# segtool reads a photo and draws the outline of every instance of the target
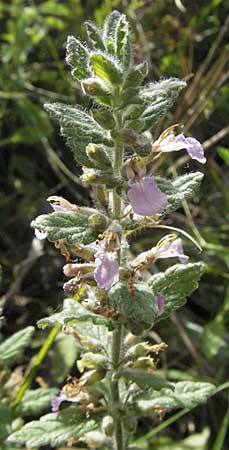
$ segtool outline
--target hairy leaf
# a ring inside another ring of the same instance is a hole
[[[93,163],[87,156],[85,150],[86,146],[91,142],[104,144],[109,146],[113,144],[108,135],[97,123],[90,114],[87,113],[76,107],[75,107],[60,103],[44,104],[45,109],[49,112],[51,116],[55,118],[59,121],[61,128],[61,133],[67,138],[67,142],[72,150],[76,161],[81,164],[88,167],[93,167]]]
[[[154,294],[145,283],[135,283],[134,286],[133,292],[130,292],[126,283],[120,282],[122,283],[116,283],[109,291],[109,296],[112,306],[116,308],[120,311],[121,317],[125,325],[130,329],[133,334],[141,334],[144,329],[149,329],[152,325],[157,314],[157,308]]]
[[[24,444],[29,448],[40,448],[38,447],[49,445],[53,447],[57,447],[63,445],[68,439],[72,438],[77,439],[86,433],[97,428],[96,422],[92,419],[85,420],[85,416],[80,413],[76,407],[69,407],[57,413],[53,413],[43,416],[40,420],[29,422],[18,431],[12,434],[8,439],[9,443]]]
[[[115,42],[116,32],[117,26],[121,17],[121,13],[117,10],[113,10],[106,18],[103,28],[103,41],[109,53],[114,54],[115,52]]]
[[[186,265],[182,264],[177,264],[170,267],[164,272],[158,273],[154,275],[148,280],[148,284],[152,290],[154,294],[161,292],[165,297],[165,302],[164,309],[162,313],[156,320],[161,320],[166,318],[174,310],[183,306],[186,302],[186,297],[190,295],[195,290],[198,288],[198,282],[202,274],[205,266],[201,263],[190,263]]]
[[[126,79],[123,87],[126,88],[131,87],[135,87],[140,85],[148,74],[148,65],[146,61],[145,61],[140,64],[136,66],[133,67],[130,71]]]
[[[140,395],[136,395],[136,406],[140,413],[146,414],[155,413],[156,408],[160,407],[165,408],[166,411],[170,411],[174,409],[183,408],[192,408],[196,406],[201,403],[205,402],[209,396],[213,395],[215,391],[215,386],[209,383],[197,382],[186,381],[184,382],[178,382],[175,386],[174,392],[169,389],[162,389],[159,393],[152,391],[152,392]]]
[[[193,198],[198,191],[202,180],[204,176],[204,174],[200,172],[194,172],[178,177],[174,180],[169,180],[159,177],[155,177],[155,181],[160,189],[167,194],[167,205],[165,209],[161,214],[161,217],[163,217],[179,208],[183,200],[189,200]]]
[[[143,131],[150,128],[154,124],[162,117],[164,116],[173,105],[177,98],[180,92],[186,85],[185,81],[174,78],[170,78],[154,83],[150,83],[148,87],[141,89],[140,96],[145,101],[146,107],[143,113],[139,118],[129,122],[128,125],[129,127],[139,131]]]
[[[128,70],[131,62],[131,50],[130,35],[129,24],[124,14],[122,14],[117,23],[117,26],[115,32],[115,53],[116,55],[119,59],[121,63],[124,70]]]
[[[31,222],[31,226],[36,229],[42,232],[47,232],[47,237],[51,242],[55,242],[59,240],[65,240],[68,244],[77,243],[82,243],[87,244],[94,241],[97,237],[97,232],[89,227],[88,221],[88,217],[83,215],[72,212],[53,212],[53,213],[41,215]]]
[[[96,49],[105,50],[105,47],[101,35],[102,37],[102,30],[98,28],[97,27],[93,22],[89,21],[88,21],[85,23],[89,42],[95,50]]]
[[[61,312],[53,314],[52,316],[38,320],[38,324],[39,328],[45,328],[49,326],[71,324],[79,322],[90,321],[98,325],[105,325],[109,327],[111,326],[111,321],[100,315],[96,315],[85,308],[79,303],[75,300],[69,298],[64,300],[63,310]]]
[[[10,337],[0,344],[0,361],[9,366],[14,363],[17,358],[21,355],[26,347],[30,344],[32,336],[34,332],[34,328],[33,326],[29,326],[18,332],[14,334]]]
[[[90,62],[91,68],[92,68],[95,75],[111,85],[119,85],[122,81],[122,73],[118,64],[115,60],[115,59],[110,57],[105,54],[97,52],[93,52],[90,57]]]
[[[87,49],[79,40],[72,36],[68,36],[66,50],[67,50],[66,61],[70,66],[72,70],[71,73],[76,79],[81,80],[90,76],[89,61],[89,52]]]
[[[51,408],[51,399],[58,393],[58,389],[54,388],[40,388],[32,390],[27,390],[24,395],[21,401],[18,405],[16,409],[16,413],[25,416],[37,415],[42,412],[46,410]]]
[[[128,369],[124,368],[119,370],[115,376],[119,378],[122,377],[127,380],[136,383],[140,388],[144,389],[151,388],[157,390],[159,390],[166,387],[167,388],[173,389],[174,388],[173,384],[169,383],[168,381],[161,377],[152,373],[142,370],[138,370]]]
[[[11,410],[8,405],[2,404],[0,402],[0,441],[3,441],[6,437],[11,431],[11,427],[12,417]]]

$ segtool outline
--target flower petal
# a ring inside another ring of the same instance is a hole
[[[145,216],[151,216],[162,211],[166,207],[167,203],[167,197],[158,187],[156,183],[152,177],[144,177],[140,182],[130,184],[131,187],[128,192],[128,197],[131,203],[134,213]]]
[[[119,267],[117,257],[117,252],[112,252],[98,251],[95,256],[95,264],[94,277],[97,284],[100,288],[108,289],[114,285],[119,279]]]
[[[192,159],[196,159],[198,161],[203,164],[206,163],[206,158],[204,155],[204,150],[202,145],[201,145],[199,141],[194,138],[190,137],[189,137],[185,140],[187,140],[188,144],[187,148],[186,148],[189,155]]]
[[[183,249],[182,242],[180,238],[178,238],[173,241],[172,242],[166,241],[157,249],[156,254],[156,259],[161,259],[174,257],[178,257],[180,263],[185,264],[188,262],[189,257],[186,255],[184,255]]]
[[[57,412],[59,409],[60,405],[63,401],[67,400],[67,399],[66,395],[62,392],[64,391],[60,391],[60,394],[58,396],[54,396],[51,401],[52,412]]]

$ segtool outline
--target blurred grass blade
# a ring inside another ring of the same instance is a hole
[[[212,450],[223,450],[224,447],[223,447],[226,435],[228,431],[229,423],[229,406],[228,409],[225,415],[221,425],[215,441],[213,445],[213,446]]]

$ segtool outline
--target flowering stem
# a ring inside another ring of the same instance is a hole
[[[122,422],[120,416],[119,406],[120,402],[119,387],[119,381],[111,378],[111,383],[110,387],[111,391],[111,397],[112,407],[114,422],[114,446],[115,450],[124,450],[124,440]],[[120,174],[122,164],[123,156],[123,146],[120,140],[118,135],[120,130],[122,126],[122,118],[121,114],[114,111],[114,117],[116,122],[116,126],[117,136],[115,140],[115,151],[113,165],[114,173],[118,175]],[[112,366],[114,373],[118,369],[120,361],[120,357],[122,342],[122,325],[119,324],[113,332],[112,339],[111,358],[112,362]],[[121,199],[117,192],[116,187],[113,191],[113,216],[116,220],[120,220],[121,208]],[[119,255],[119,261],[120,259],[120,253]]]
[[[122,423],[121,421],[119,407],[120,400],[119,395],[119,381],[111,378],[111,396],[113,415],[115,428],[114,433],[114,438],[115,450],[124,450],[123,433]],[[117,370],[119,365],[122,340],[122,327],[121,325],[115,329],[113,333],[112,340],[112,359],[113,371]]]

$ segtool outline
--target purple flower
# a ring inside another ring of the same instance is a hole
[[[65,391],[61,390],[58,396],[54,396],[51,401],[52,411],[53,412],[57,412],[59,409],[60,405],[63,401],[74,402],[79,402],[79,398],[78,396],[72,397],[67,397],[64,392]]]
[[[155,247],[156,251],[155,255],[156,259],[161,259],[174,257],[178,257],[180,262],[180,263],[185,264],[188,262],[189,257],[186,255],[184,255],[183,249],[182,242],[180,238],[178,238],[172,241],[169,239],[164,238],[161,242],[157,247]]]
[[[159,314],[161,314],[163,312],[165,303],[165,297],[161,292],[157,292],[159,293],[156,293],[156,298]]]
[[[167,136],[163,139],[160,140],[160,138],[154,142],[152,149],[157,152],[167,152],[178,151],[184,149],[186,149],[188,153],[191,158],[196,160],[203,164],[207,161],[204,155],[204,150],[202,146],[199,141],[194,138],[190,137],[185,137],[183,133],[182,133],[177,136],[172,132]]]
[[[119,266],[117,258],[117,252],[111,252],[99,250],[95,255],[95,264],[94,277],[97,284],[100,288],[108,289],[114,285],[119,279]]]
[[[128,197],[134,212],[137,214],[144,216],[151,216],[162,211],[166,207],[167,203],[167,196],[160,190],[152,177],[144,177],[142,180],[136,183],[130,183],[130,188],[128,192]]]
[[[182,133],[177,136],[176,137],[176,143],[184,146],[182,148],[186,149],[189,155],[192,159],[196,159],[198,161],[203,164],[206,163],[206,158],[204,155],[204,150],[202,146],[199,141],[194,138],[190,137],[185,138],[185,137]]]

